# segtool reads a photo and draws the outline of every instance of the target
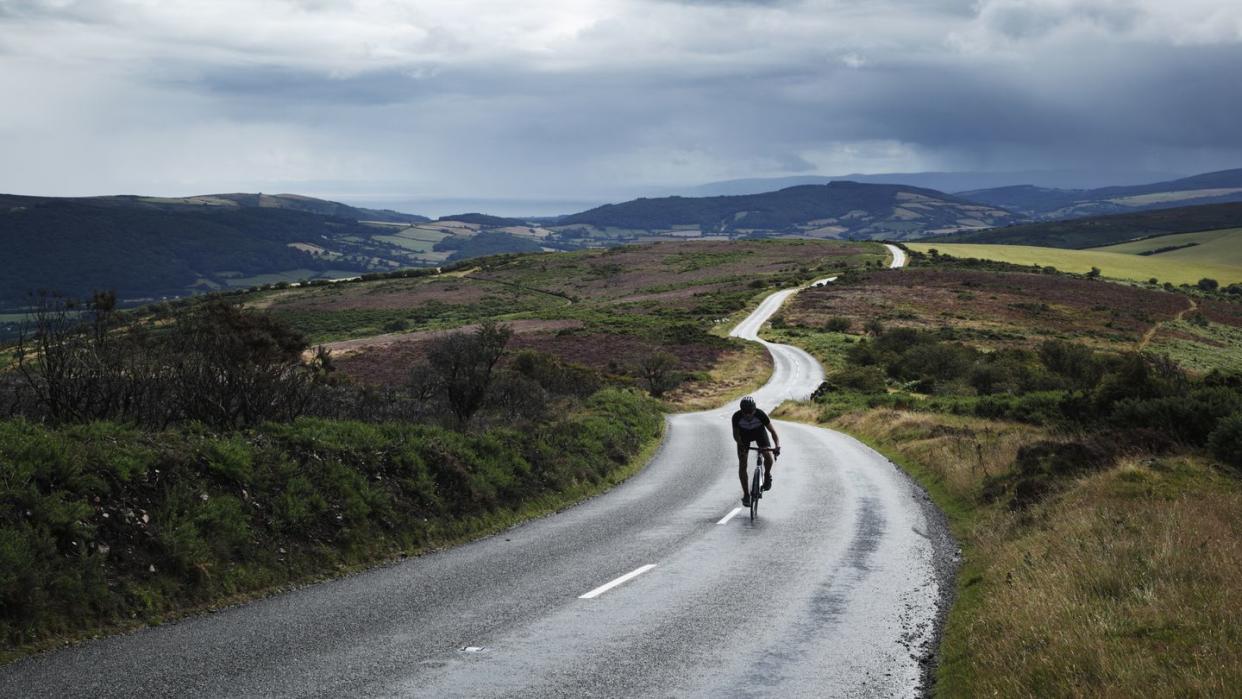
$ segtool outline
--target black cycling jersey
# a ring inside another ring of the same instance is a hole
[[[766,434],[765,427],[770,424],[770,419],[763,410],[755,409],[753,413],[747,414],[739,409],[732,415],[732,426],[743,442],[748,442],[754,440],[762,440],[766,442]]]

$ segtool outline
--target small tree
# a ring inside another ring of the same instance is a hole
[[[646,384],[650,394],[654,397],[659,397],[676,386],[681,380],[680,372],[677,371],[678,361],[677,357],[667,352],[655,352],[640,359],[636,368],[639,376]]]
[[[1095,279],[1100,277],[1102,273],[1101,269],[1093,266],[1087,274],[1086,272],[1086,277],[1090,279]]]
[[[1200,290],[1210,292],[1216,291],[1219,287],[1219,283],[1217,280],[1210,278],[1202,278],[1197,282],[1197,286]]]
[[[433,342],[428,355],[429,365],[434,375],[438,392],[444,396],[460,427],[465,427],[473,416],[484,404],[493,381],[496,366],[505,352],[513,331],[493,320],[486,320],[473,333],[459,332],[446,335]]]

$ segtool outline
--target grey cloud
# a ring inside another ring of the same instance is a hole
[[[1001,0],[987,3],[982,6],[980,15],[985,25],[1001,34],[1018,39],[1029,39],[1045,36],[1067,26],[1078,23],[1110,33],[1123,33],[1135,27],[1144,10],[1139,4],[1125,0],[1091,0],[1064,5],[1054,5],[1023,0]]]
[[[209,189],[232,189],[234,182],[280,181],[282,189],[325,180],[448,196],[597,196],[654,185],[793,173],[964,168],[1022,169],[1100,164],[1186,171],[1242,165],[1242,132],[1232,123],[1242,108],[1242,84],[1228,78],[1242,62],[1242,44],[1181,45],[1131,36],[1144,16],[1134,3],[1093,0],[1087,3],[992,0],[976,6],[968,0],[852,2],[743,2],[683,0],[684,12],[662,1],[639,5],[679,16],[687,25],[647,26],[641,13],[587,21],[542,44],[473,54],[471,38],[436,30],[434,58],[417,54],[334,70],[342,60],[304,61],[279,50],[248,56],[236,45],[164,55],[130,64],[106,99],[74,103],[73,80],[89,83],[93,77],[65,70],[37,96],[62,120],[40,132],[33,117],[23,123],[26,145],[0,169],[0,191],[32,186],[49,194],[69,180],[99,182],[95,191],[158,191],[181,167],[223,178]],[[1006,37],[1014,45],[958,50],[945,38],[953,27]],[[0,0],[0,31],[19,8],[26,23],[41,5]],[[22,84],[18,69],[0,52],[0,87]],[[340,4],[302,0],[306,10],[331,16]],[[212,144],[233,143],[253,160],[243,162]],[[106,132],[116,146],[95,153],[92,139]],[[1085,27],[1096,33],[1089,41],[1062,30]],[[851,69],[841,59],[854,51],[866,58]],[[140,108],[151,113],[138,129],[132,114]],[[44,27],[54,44],[60,34]]]

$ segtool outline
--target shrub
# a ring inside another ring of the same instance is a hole
[[[1042,441],[1019,448],[1013,467],[1013,493],[1010,503],[1011,508],[1017,509],[1030,505],[1062,485],[1065,480],[1089,471],[1103,468],[1111,464],[1117,455],[1114,444],[1104,438],[1090,437],[1083,440],[1066,442]]]
[[[1109,417],[1110,423],[1120,428],[1144,428],[1159,431],[1182,443],[1198,446],[1205,445],[1221,419],[1242,410],[1242,396],[1228,387],[1202,388],[1186,393],[1145,400],[1136,398],[1123,399],[1115,404]]]
[[[828,332],[836,332],[841,333],[846,332],[852,327],[852,320],[846,317],[838,317],[829,318],[824,326],[824,330]]]
[[[862,366],[860,367],[847,367],[830,375],[826,381],[830,390],[833,388],[846,389],[864,393],[885,393],[887,384],[884,372],[875,366]]]
[[[1242,413],[1236,413],[1220,421],[1208,440],[1208,446],[1212,454],[1222,462],[1242,471]]]
[[[991,419],[1004,419],[1038,425],[1054,425],[1064,420],[1065,408],[1064,394],[1060,392],[1037,392],[1016,396],[987,396],[979,399],[974,405],[973,412],[976,416]]]
[[[1211,292],[1216,291],[1219,287],[1219,283],[1217,280],[1210,278],[1202,278],[1197,283],[1197,288],[1203,291]]]
[[[1037,351],[1040,361],[1048,370],[1065,379],[1073,388],[1090,389],[1097,384],[1104,371],[1104,366],[1091,349],[1082,345],[1056,340],[1042,342]]]

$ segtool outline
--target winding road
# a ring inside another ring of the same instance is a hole
[[[505,697],[654,696],[904,697],[922,694],[952,568],[953,545],[928,498],[886,459],[848,436],[807,425],[777,421],[784,451],[756,522],[742,512],[727,407],[671,416],[665,442],[647,468],[624,484],[576,507],[467,545],[188,620],[30,658],[0,669],[0,695],[18,697],[249,696],[350,696]],[[763,408],[808,395],[823,377],[819,363],[798,348],[764,342],[776,361],[772,378],[755,396]],[[757,330],[793,291],[781,291],[766,299],[732,334],[758,342]]]

